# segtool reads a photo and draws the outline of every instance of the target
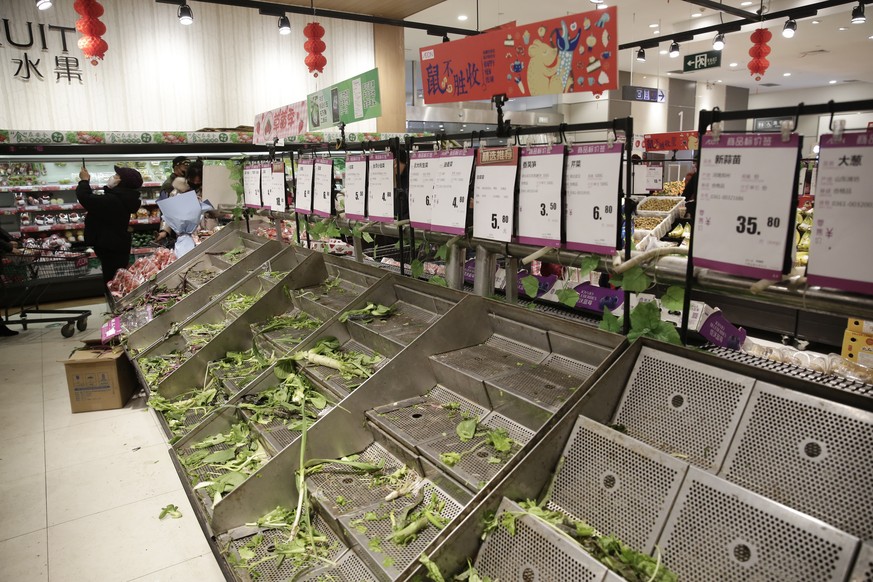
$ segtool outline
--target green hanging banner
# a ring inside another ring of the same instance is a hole
[[[382,115],[378,73],[378,69],[373,69],[362,74],[343,81],[311,94],[307,96],[307,107],[309,127],[310,131],[314,131],[344,123],[350,123],[378,117]]]

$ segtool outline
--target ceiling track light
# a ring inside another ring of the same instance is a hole
[[[641,48],[640,47],[636,54],[636,60],[639,62],[646,62],[646,56],[645,49]]]
[[[673,41],[670,46],[669,53],[670,58],[677,58],[680,54],[680,47],[678,42],[674,41]]]
[[[291,34],[291,26],[290,21],[286,15],[281,15],[278,20],[278,27],[280,35],[287,35]]]
[[[603,0],[590,0],[591,3],[596,4],[601,4],[605,1]]]
[[[36,6],[40,11],[50,9],[52,6],[52,0],[36,0]]]
[[[187,26],[193,24],[194,20],[193,11],[187,3],[182,3],[179,7],[177,14],[180,24]]]
[[[725,35],[722,33],[717,33],[712,45],[713,49],[719,51],[723,50],[725,46]]]
[[[450,42],[450,37],[449,39],[448,34],[444,34],[442,38],[442,42],[445,43]]]
[[[865,9],[864,2],[861,0],[859,0],[858,5],[852,9],[852,14],[851,23],[856,24],[862,24],[866,22]]]
[[[788,18],[783,26],[782,35],[785,38],[793,38],[795,35],[797,27],[797,22],[792,18]]]

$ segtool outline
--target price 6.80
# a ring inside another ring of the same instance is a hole
[[[750,216],[738,216],[737,219],[736,231],[741,234],[755,235],[760,233],[758,221],[758,217]],[[781,222],[780,218],[776,217],[768,217],[766,220],[766,226],[770,228],[777,228],[780,226]]]
[[[498,216],[495,212],[491,216],[491,229],[499,229]],[[500,222],[504,224],[508,224],[509,220],[509,215],[502,215],[500,218]]]

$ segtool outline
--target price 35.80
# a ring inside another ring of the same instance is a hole
[[[758,217],[750,216],[738,216],[737,219],[736,231],[741,234],[755,235],[760,233],[758,219]],[[767,217],[766,222],[766,227],[773,228],[778,228],[781,223],[780,217]]]

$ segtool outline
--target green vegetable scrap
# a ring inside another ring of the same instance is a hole
[[[480,575],[477,570],[473,567],[471,562],[468,559],[468,568],[463,572],[455,576],[453,580],[457,582],[500,582],[487,576]]]
[[[224,358],[214,360],[207,365],[208,371],[218,379],[231,379],[238,387],[243,387],[258,376],[261,372],[269,367],[275,362],[276,358],[273,354],[264,355],[256,346],[249,350],[241,352],[227,352]]]
[[[297,374],[293,374],[286,377],[279,385],[251,394],[244,395],[238,407],[249,412],[253,422],[267,426],[277,420],[281,420],[289,430],[299,431],[316,421],[319,414],[327,405],[327,400],[325,396],[314,390],[312,386],[304,376]]]
[[[431,526],[441,530],[449,523],[450,519],[440,515],[445,508],[446,503],[438,497],[436,493],[432,493],[426,506],[420,507],[424,499],[420,498],[414,503],[406,508],[396,516],[392,513],[392,532],[384,540],[399,546],[407,546],[416,539],[426,529]]]
[[[283,329],[308,330],[316,329],[321,326],[322,321],[312,317],[303,311],[294,316],[282,315],[275,316],[269,319],[264,326],[257,330],[261,333],[267,333]]]
[[[182,517],[182,514],[177,506],[172,504],[169,504],[162,509],[159,515],[159,519],[163,519],[168,516],[174,519],[178,519]]]
[[[426,567],[429,578],[434,582],[446,582],[439,568],[429,557],[423,554],[419,558],[419,562]]]
[[[234,264],[242,259],[247,254],[247,249],[243,246],[239,246],[227,252],[222,255],[222,259],[227,263]]]
[[[470,418],[459,423],[456,428],[456,433],[462,442],[468,442],[474,438],[478,425],[478,418]]]
[[[156,391],[151,392],[148,402],[148,406],[161,414],[175,437],[181,436],[187,432],[189,427],[186,421],[189,415],[194,415],[201,418],[216,408],[223,402],[223,398],[219,398],[219,392],[212,380],[204,388],[192,390],[184,393],[171,399],[167,399]]]
[[[226,328],[228,322],[219,322],[221,323],[199,324],[192,324],[184,328],[183,334],[188,343],[189,350],[195,351],[203,347],[208,343],[222,331]]]
[[[329,278],[322,283],[321,288],[323,294],[330,294],[333,290],[337,289],[340,293],[344,293],[345,291],[341,286],[343,281],[338,275],[333,277]]]
[[[223,309],[227,312],[241,313],[244,312],[250,308],[262,297],[263,293],[259,292],[254,295],[248,295],[237,292],[229,293],[222,302]]]
[[[293,367],[289,370],[289,366],[294,363],[301,365],[323,366],[337,371],[343,379],[347,381],[347,387],[354,389],[360,382],[349,386],[348,381],[365,380],[374,373],[375,365],[381,361],[382,357],[377,354],[371,356],[352,350],[342,350],[338,340],[333,337],[326,337],[319,340],[311,350],[297,352],[288,358],[277,362],[277,374],[282,371],[293,371]]]
[[[678,577],[661,563],[660,552],[656,558],[634,550],[614,536],[599,535],[594,528],[584,522],[571,519],[559,511],[549,510],[532,501],[519,502],[522,511],[518,512],[505,511],[498,516],[489,514],[485,529],[487,535],[494,531],[499,525],[505,528],[510,535],[515,535],[517,518],[527,515],[543,522],[556,531],[577,543],[588,553],[611,570],[630,582],[678,582]]]
[[[184,356],[177,352],[170,352],[172,353],[156,356],[138,358],[138,364],[148,385],[153,388],[157,386],[160,382],[182,364]]]
[[[226,432],[206,437],[191,446],[192,452],[181,457],[180,461],[192,478],[197,480],[194,490],[204,489],[213,500],[213,505],[221,500],[222,496],[234,489],[269,459],[260,442],[252,435],[247,423],[236,423]],[[196,472],[203,469],[210,479],[202,480]]]
[[[509,437],[508,433],[505,429],[499,428],[485,431],[479,430],[478,420],[474,418],[464,420],[457,425],[456,432],[461,442],[468,442],[478,437],[485,437],[469,449],[461,452],[448,452],[440,454],[440,461],[450,467],[457,465],[465,456],[475,452],[487,445],[492,449],[493,454],[487,458],[487,463],[497,465],[505,462],[511,454],[515,441]]]
[[[340,323],[344,323],[350,320],[368,323],[376,319],[384,319],[395,313],[395,308],[370,302],[363,308],[344,312],[339,318]]]
[[[264,273],[263,277],[268,279],[272,281],[276,281],[277,282],[285,278],[291,271],[270,271]]]

